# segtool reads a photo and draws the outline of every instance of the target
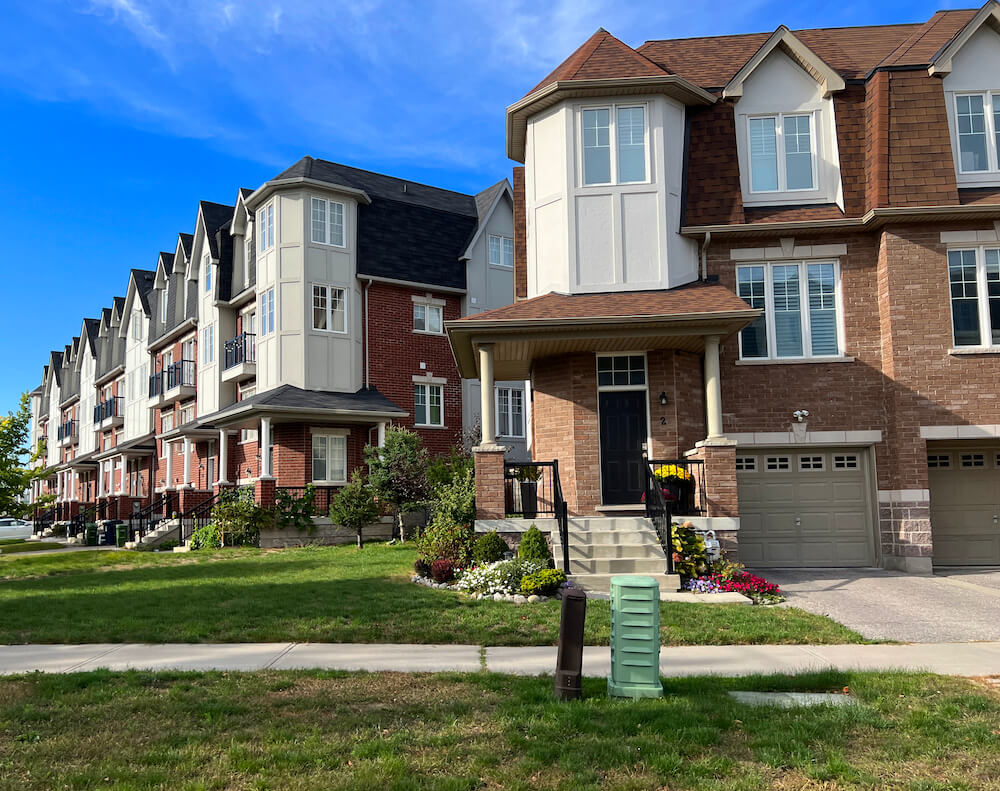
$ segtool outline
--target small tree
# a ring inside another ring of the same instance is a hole
[[[31,418],[28,393],[24,392],[20,397],[18,409],[0,420],[0,515],[24,516],[30,508],[22,499],[25,492],[35,478],[40,477],[46,472],[42,467],[32,469],[25,465],[26,460],[34,461],[39,458],[44,451],[44,443],[40,443],[34,454],[30,456],[29,439],[29,429]]]
[[[331,520],[335,523],[356,531],[358,549],[363,549],[363,529],[377,519],[379,513],[374,494],[359,470],[355,470],[349,483],[338,492],[331,504],[329,514]]]
[[[389,504],[393,508],[399,539],[405,538],[402,520],[403,513],[424,503],[431,494],[426,472],[429,461],[427,450],[423,447],[419,435],[403,427],[391,426],[386,430],[384,447],[366,446],[364,456],[369,469],[369,485],[381,502]]]

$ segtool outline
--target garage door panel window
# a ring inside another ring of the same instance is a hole
[[[803,471],[821,471],[825,468],[823,456],[799,456],[799,469]]]
[[[859,465],[858,456],[853,454],[835,454],[833,458],[833,470],[842,470],[857,469]]]
[[[761,316],[740,332],[741,357],[745,359],[786,359],[842,356],[839,280],[839,265],[835,261],[743,265],[737,269],[737,293],[752,307],[763,310]]]
[[[985,454],[981,453],[968,453],[966,454],[961,454],[960,459],[961,467],[966,468],[985,468]]]
[[[935,469],[941,469],[950,468],[951,464],[950,456],[946,454],[930,454],[928,457],[928,468]]]
[[[790,469],[790,458],[786,456],[775,456],[773,457],[767,457],[766,464],[766,469],[769,471],[786,471]]]
[[[947,255],[949,287],[953,329],[953,342],[956,347],[980,346],[987,347],[1000,347],[1000,248],[978,248],[949,250]]]
[[[751,456],[747,457],[736,457],[736,470],[746,472],[756,472],[756,457]]]

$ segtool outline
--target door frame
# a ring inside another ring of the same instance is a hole
[[[620,352],[595,352],[594,359],[595,385],[596,384],[598,428],[597,434],[598,450],[598,483],[601,496],[601,506],[606,505],[603,501],[603,451],[600,432],[601,421],[600,406],[600,392],[619,392],[628,391],[645,393],[645,404],[647,435],[643,444],[645,450],[648,454],[652,448],[651,435],[651,423],[649,397],[649,369],[647,351],[622,351]],[[598,362],[601,358],[628,357],[639,356],[643,357],[644,375],[644,385],[599,385]]]

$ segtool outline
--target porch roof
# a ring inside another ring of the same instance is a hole
[[[493,344],[494,374],[496,380],[528,379],[534,359],[576,352],[622,352],[640,349],[672,348],[701,352],[706,336],[726,337],[739,330],[761,314],[720,283],[699,283],[668,290],[566,295],[554,292],[458,320],[445,322],[460,374],[464,378],[479,377],[477,346]]]
[[[149,433],[142,436],[120,444],[114,447],[101,452],[94,453],[93,458],[98,461],[107,459],[118,455],[139,456],[145,456],[152,455],[156,450],[156,446],[153,433]]]

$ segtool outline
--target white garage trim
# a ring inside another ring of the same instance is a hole
[[[755,447],[775,447],[809,445],[835,446],[840,445],[872,445],[882,441],[882,432],[878,430],[850,431],[806,431],[799,439],[792,430],[784,432],[727,433],[725,437],[736,442],[738,446]]]
[[[1000,437],[1000,425],[988,425],[936,426],[920,426],[920,433],[921,438],[928,440],[980,439]]]

